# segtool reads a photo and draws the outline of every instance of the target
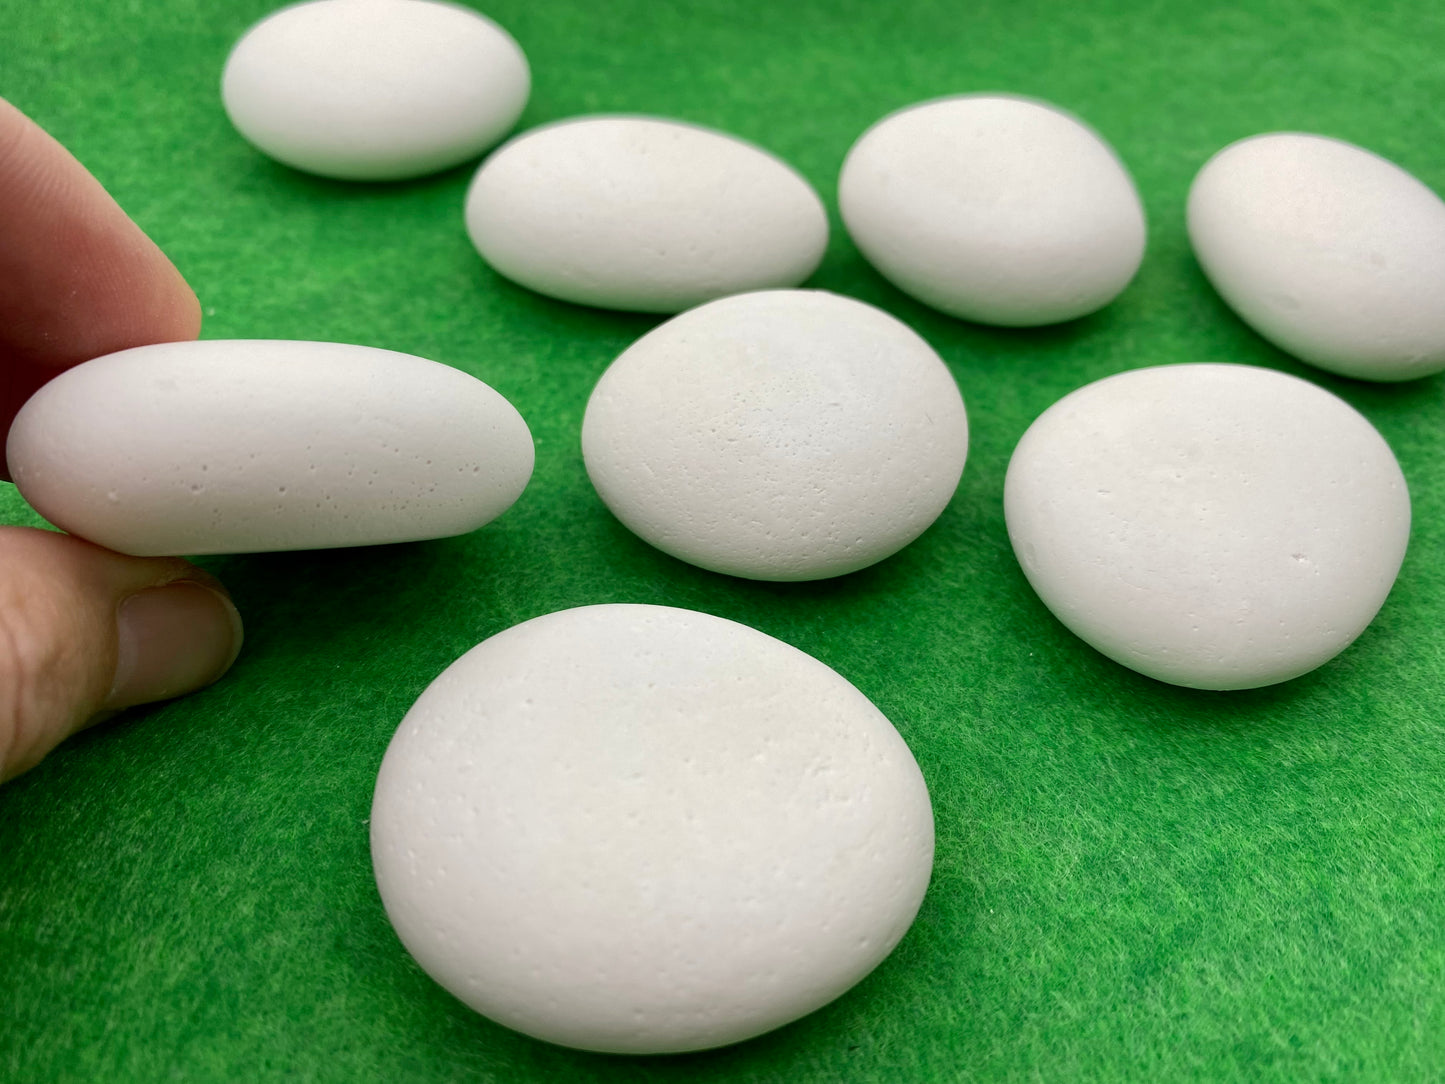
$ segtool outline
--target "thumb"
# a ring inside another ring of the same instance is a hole
[[[121,709],[190,692],[216,680],[229,668],[241,646],[241,620],[223,589],[210,575],[178,558],[137,558],[117,554],[75,537],[24,527],[0,527],[0,782],[28,770],[65,737]]]

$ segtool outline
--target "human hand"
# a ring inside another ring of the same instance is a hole
[[[116,554],[78,538],[30,528],[0,526],[0,782],[29,769],[65,737],[126,707],[177,696],[211,683],[229,668],[241,645],[241,622],[225,591],[209,574],[178,558],[138,558]],[[200,309],[195,295],[169,260],[69,153],[9,103],[0,98],[0,426],[0,436],[7,435],[14,415],[40,385],[66,368],[102,354],[147,343],[194,339],[200,331]]]

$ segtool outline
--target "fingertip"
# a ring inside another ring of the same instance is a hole
[[[111,690],[101,708],[105,712],[185,695],[215,682],[232,666],[240,651],[244,634],[240,615],[225,592],[193,578],[141,590],[124,599],[117,609],[116,626],[117,643],[116,664]]]
[[[0,285],[0,444],[16,411],[45,381],[81,361],[134,346],[197,338],[201,325],[201,303],[178,269],[74,156],[14,106],[0,98]]]

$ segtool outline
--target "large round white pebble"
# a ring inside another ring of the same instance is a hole
[[[658,1053],[703,1049],[747,1039],[803,1016],[841,995],[888,955],[917,913],[932,870],[933,820],[925,782],[907,746],[888,720],[848,681],[812,657],[746,626],[700,613],[657,606],[605,605],[562,611],[526,622],[481,643],[438,677],[405,717],[383,758],[371,811],[371,847],[381,900],[404,945],[431,976],[478,1012],[529,1035],[564,1045],[607,1052]]]
[[[1037,419],[1018,443],[1005,479],[1005,510],[1009,534],[1023,570],[1043,601],[1064,624],[1101,652],[1135,670],[1167,682],[1204,689],[1241,689],[1284,681],[1318,667],[1349,645],[1370,622],[1387,595],[1401,565],[1409,533],[1410,505],[1405,481],[1391,450],[1369,422],[1341,399],[1305,381],[1271,370],[1239,365],[1195,364],[1133,370],[1086,386],[1060,400]]]
[[[362,346],[311,342],[218,340],[145,346],[98,358],[61,374],[34,394],[16,417],[6,446],[9,469],[23,496],[54,525],[115,550],[138,555],[225,553],[364,545],[440,537],[469,532],[503,513],[519,497],[533,470],[533,446],[526,424],[514,408],[492,388],[459,370],[407,354]]]
[[[889,556],[913,540],[939,516],[958,485],[967,452],[968,430],[964,402],[948,369],[928,344],[899,320],[862,302],[821,291],[768,291],[720,299],[682,314],[650,332],[619,356],[598,382],[583,417],[582,448],[588,473],[603,501],[626,526],[655,547],[706,569],[765,580],[815,580],[854,571]]]
[[[595,116],[570,119],[527,132],[500,148],[483,163],[468,192],[465,209],[466,227],[480,255],[501,275],[546,295],[576,303],[625,310],[673,313],[719,296],[766,288],[797,286],[815,271],[828,241],[827,216],[818,196],[800,174],[772,154],[728,134],[672,120],[635,116]]]
[[[1022,326],[1056,323],[1089,314],[1113,300],[1135,275],[1145,248],[1145,220],[1139,197],[1121,161],[1098,134],[1071,115],[1044,103],[1014,96],[966,95],[925,102],[888,115],[863,134],[847,155],[839,181],[839,206],[849,234],[872,265],[902,291],[948,314],[988,324]]]
[[[1386,381],[1408,380],[1445,370],[1445,201],[1403,169],[1355,145],[1322,136],[1277,132],[1246,139],[1221,150],[1198,173],[1188,197],[1188,231],[1200,265],[1219,293],[1243,320],[1279,348],[1317,366],[1350,377]]]
[[[276,11],[247,31],[232,50],[222,77],[222,100],[229,117],[242,136],[266,154],[295,168],[338,179],[380,181],[420,176],[465,162],[500,140],[514,126],[530,94],[530,72],[522,50],[506,31],[485,17],[460,5],[422,0],[311,0]]]

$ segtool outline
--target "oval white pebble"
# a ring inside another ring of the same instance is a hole
[[[144,346],[107,355],[66,371],[41,388],[18,413],[6,445],[9,468],[21,493],[51,523],[109,548],[134,555],[188,555],[366,545],[441,537],[468,532],[497,517],[517,499],[531,475],[534,452],[526,424],[510,403],[484,383],[447,365],[388,350],[332,343],[253,340],[217,340]]]
[[[637,116],[588,116],[547,125],[518,136],[488,158],[472,182],[464,206],[467,229],[478,252],[498,273],[538,292],[567,301],[613,309],[673,313],[719,296],[766,288],[797,286],[816,270],[827,243],[828,225],[822,202],[804,178],[774,155],[729,134],[672,120]]]
[[[460,5],[423,0],[310,0],[275,11],[246,32],[231,51],[222,77],[222,102],[237,131],[262,152],[295,168],[338,179],[376,181],[417,177],[457,165],[481,154],[512,129],[530,96],[530,71],[516,40],[493,21]]]
[[[898,731],[855,687],[819,661],[752,628],[705,614],[659,606],[603,605],[562,611],[528,621],[478,644],[433,682],[402,721],[380,766],[370,823],[373,862],[382,901],[404,945],[431,976],[479,1013],[526,1034],[566,1046],[620,1053],[680,1052],[737,1042],[791,1022],[841,995],[885,958],[913,922],[931,875],[933,816],[923,776]]]
[[[1369,422],[1341,399],[1305,381],[1272,370],[1240,365],[1189,364],[1133,370],[1086,385],[1043,412],[1018,443],[1005,479],[1005,515],[1012,544],[1028,579],[1050,610],[1071,630],[1114,660],[1159,680],[1202,689],[1243,689],[1284,681],[1319,667],[1349,645],[1368,625],[1384,601],[1400,568],[1409,535],[1410,503],[1405,481],[1391,450]]]
[[[1131,179],[1117,156],[1098,134],[1071,115],[1045,103],[1015,96],[964,95],[920,103],[889,115],[865,132],[848,153],[839,180],[839,207],[849,234],[872,265],[905,293],[948,314],[987,324],[1025,326],[1055,323],[1090,314],[1115,298],[1132,279],[1143,257],[1146,231],[1143,209]]]
[[[1445,370],[1445,201],[1405,170],[1363,148],[1335,139],[1300,133],[1271,133],[1242,140],[1217,153],[1196,176],[1188,199],[1188,231],[1202,269],[1223,298],[1245,322],[1281,349],[1319,367],[1348,377],[1384,381],[1408,380]]]
[[[681,559],[714,571],[764,580],[807,580],[839,575],[876,563],[911,542],[939,516],[957,487],[967,454],[968,429],[964,403],[949,370],[926,342],[894,317],[861,302],[821,291],[768,291],[715,300],[672,319],[635,342],[605,372],[587,403],[581,441],[587,470],[601,498],[623,523],[647,542]]]

